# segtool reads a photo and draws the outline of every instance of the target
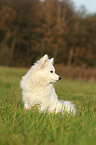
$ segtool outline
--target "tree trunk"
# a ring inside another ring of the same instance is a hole
[[[72,47],[69,52],[68,61],[68,66],[71,66],[72,65],[72,61],[74,52],[74,48]]]

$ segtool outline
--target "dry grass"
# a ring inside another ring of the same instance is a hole
[[[55,66],[56,70],[56,74],[57,73],[63,77],[65,78],[69,78],[77,80],[85,80],[86,82],[86,80],[94,82],[96,81],[96,68],[87,68],[79,67],[69,66],[65,66],[62,64],[56,64]]]

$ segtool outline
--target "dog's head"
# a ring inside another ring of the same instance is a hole
[[[37,70],[35,72],[36,79],[38,79],[39,80],[40,78],[40,81],[48,83],[53,83],[58,81],[61,80],[61,77],[55,73],[55,69],[53,65],[54,61],[54,58],[49,59],[47,54],[45,55],[39,60],[35,63],[35,68],[34,67],[32,68]]]

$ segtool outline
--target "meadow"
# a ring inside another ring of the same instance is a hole
[[[64,114],[58,113],[56,116],[55,114],[39,113],[38,110],[31,109],[30,111],[26,110],[24,110],[20,86],[19,84],[22,76],[27,72],[27,69],[16,68],[0,67],[0,145],[55,145],[95,145],[96,143],[96,82],[80,81],[75,81],[63,78],[61,81],[55,84],[56,92],[58,95],[60,100],[61,99],[68,100],[73,102],[75,105],[77,111],[76,112],[75,116]]]

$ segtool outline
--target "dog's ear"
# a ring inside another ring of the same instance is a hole
[[[52,64],[54,63],[54,58],[52,58],[48,61]]]
[[[40,59],[40,63],[42,68],[46,66],[48,63],[48,59],[49,61],[48,56],[47,54],[45,55]]]

